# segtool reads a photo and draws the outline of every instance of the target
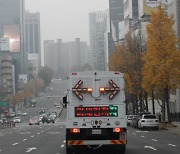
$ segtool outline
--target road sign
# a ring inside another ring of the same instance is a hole
[[[7,107],[9,103],[4,101],[2,101],[1,103],[0,101],[0,106],[3,107]]]

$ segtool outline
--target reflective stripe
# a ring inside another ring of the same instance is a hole
[[[72,141],[68,141],[68,145],[83,145],[83,140],[70,140]]]
[[[112,140],[111,139],[110,144],[126,144],[126,140]]]
[[[115,144],[113,145],[118,144],[126,144],[126,140],[71,140],[67,142],[69,146],[70,145],[100,145],[100,144],[104,145]]]

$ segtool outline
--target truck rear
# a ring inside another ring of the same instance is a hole
[[[71,74],[68,78],[68,88],[67,92],[68,103],[67,108],[66,131],[66,153],[69,154],[73,153],[73,151],[88,149],[94,150],[99,149],[111,148],[111,151],[124,153],[125,151],[127,140],[127,123],[125,109],[125,104],[124,83],[123,74],[119,72],[99,71],[92,71],[88,72],[75,72]]]

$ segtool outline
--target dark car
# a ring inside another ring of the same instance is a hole
[[[133,126],[134,128],[138,128],[138,121],[141,119],[142,115],[147,114],[152,114],[149,112],[139,112],[136,117],[132,119]]]
[[[39,112],[41,114],[45,113],[45,110],[44,109],[40,109]]]

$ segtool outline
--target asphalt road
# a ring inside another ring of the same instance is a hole
[[[11,128],[2,130],[0,130],[0,154],[23,154],[27,153],[36,154],[65,154],[65,128],[66,110],[64,109],[60,117],[56,120],[55,124],[41,124],[38,126],[29,126],[28,121],[24,120],[24,122],[20,124],[17,124],[15,128]],[[131,127],[128,127],[128,142],[126,150],[126,154],[178,154],[180,150],[180,136],[177,134],[171,133],[166,130],[153,131],[155,130],[146,130],[140,131]],[[60,101],[58,100],[62,95],[63,97],[65,86],[63,82],[61,83],[53,83],[52,87],[56,92],[52,91],[54,95],[58,95],[58,97],[46,98],[46,96],[40,99],[38,103],[37,108],[43,107],[48,112],[52,110],[56,110],[52,104],[56,101]],[[39,114],[34,107],[25,109],[28,113],[28,115],[34,115]],[[109,151],[104,151],[101,153],[105,154],[112,153],[110,148]],[[50,95],[48,94],[52,92],[47,91],[46,95]],[[94,154],[100,152],[90,152]],[[80,152],[77,153],[80,154]]]

